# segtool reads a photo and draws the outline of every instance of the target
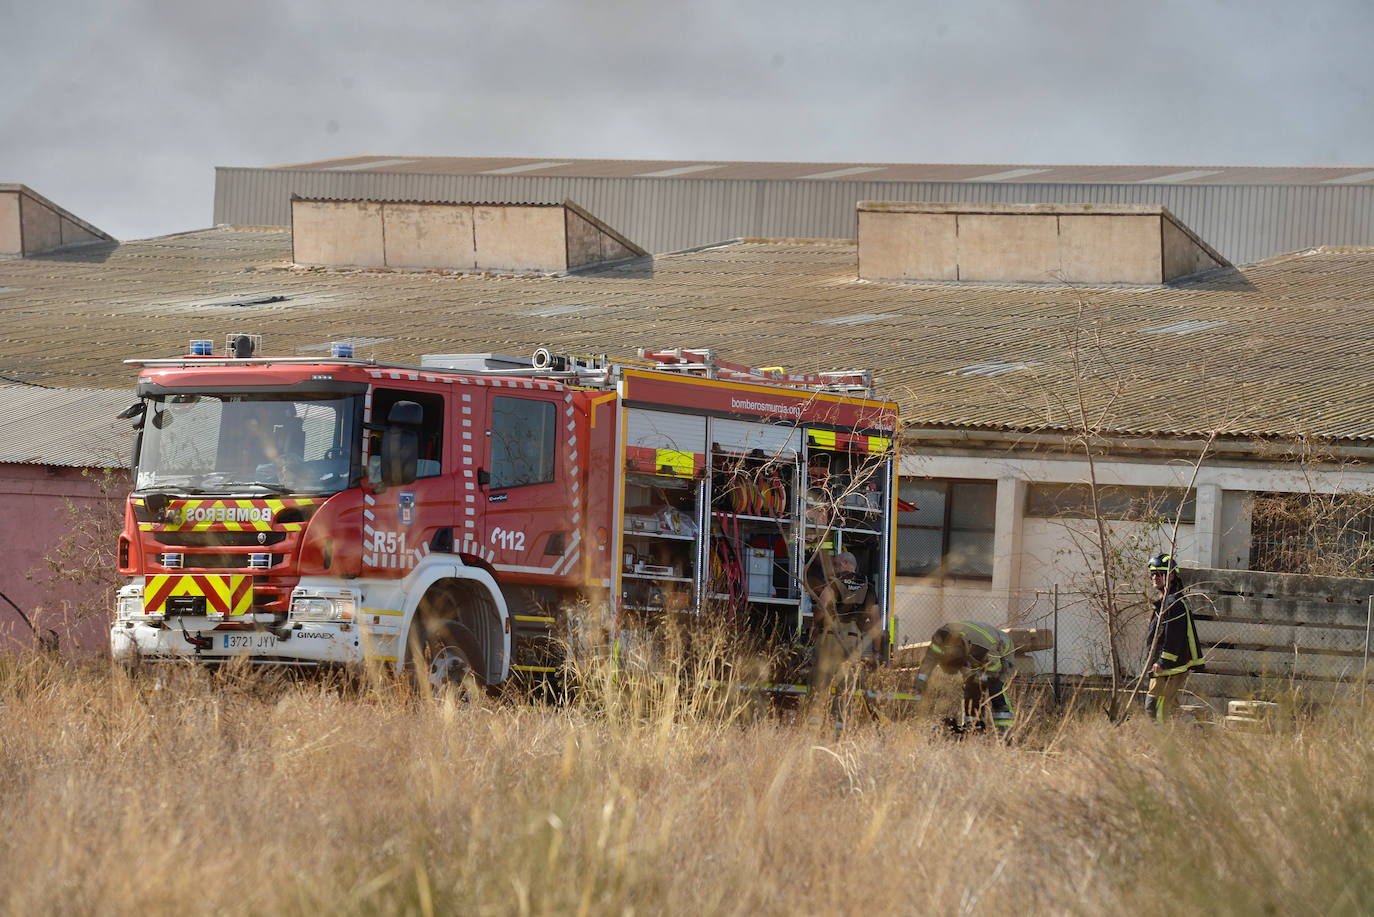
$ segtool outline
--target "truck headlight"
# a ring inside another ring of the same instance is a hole
[[[353,619],[356,603],[354,595],[350,592],[333,592],[297,590],[293,595],[290,608],[290,618],[299,621],[349,621]]]
[[[116,619],[121,620],[141,619],[145,617],[143,590],[141,585],[128,585],[120,589],[117,598]]]

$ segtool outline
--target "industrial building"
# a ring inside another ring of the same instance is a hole
[[[1368,411],[1367,351],[1374,334],[1374,247],[1324,245],[1240,264],[1174,210],[1156,205],[940,205],[850,200],[853,239],[733,238],[665,255],[583,199],[533,215],[490,203],[500,192],[465,194],[449,208],[419,208],[439,195],[415,192],[344,199],[341,186],[297,190],[282,219],[298,229],[230,226],[126,244],[101,243],[49,255],[0,261],[0,307],[7,317],[0,376],[33,386],[122,388],[134,379],[123,358],[184,354],[190,340],[257,332],[269,353],[324,354],[332,342],[350,342],[359,356],[413,364],[423,353],[531,353],[536,347],[630,358],[635,346],[712,348],[733,361],[803,370],[874,368],[882,391],[902,405],[902,496],[916,508],[899,519],[898,639],[922,639],[943,619],[972,618],[1046,627],[1053,594],[1081,590],[1093,564],[1084,488],[1090,479],[1113,488],[1106,514],[1116,538],[1153,550],[1177,522],[1176,551],[1189,566],[1247,569],[1274,540],[1253,513],[1256,499],[1374,491],[1374,422]],[[1059,619],[1061,668],[1092,672],[1101,662],[1101,626],[1082,608],[1079,617]],[[532,252],[569,252],[573,223],[601,232],[595,257],[537,263]],[[443,245],[395,247],[367,242],[390,218],[416,241],[449,232]],[[1308,186],[1317,195],[1369,189],[1348,183]],[[1151,505],[1157,524],[1142,530],[1138,507]],[[371,159],[353,167],[330,175],[365,175]],[[386,261],[388,251],[404,254],[405,268]]]
[[[290,198],[448,202],[545,203],[576,202],[648,251],[661,254],[739,238],[857,238],[856,201],[974,204],[1080,204],[1165,207],[1232,263],[1242,264],[1323,245],[1374,245],[1374,170],[1366,168],[920,164],[601,160],[372,155],[260,168],[224,166],[216,169],[214,225],[290,226]]]

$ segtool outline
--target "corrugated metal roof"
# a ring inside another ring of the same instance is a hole
[[[130,421],[116,416],[135,400],[132,387],[120,390],[74,388],[54,389],[25,385],[0,385],[0,463],[34,464],[81,467],[122,467],[128,465],[132,452],[133,433]]]
[[[1266,167],[1206,165],[1074,165],[1024,164],[751,162],[735,161],[456,157],[432,156],[410,157],[388,156],[357,156],[268,167],[280,171],[335,171],[462,176],[511,175],[603,178],[688,177],[741,180],[862,177],[863,181],[935,182],[998,182],[1012,179],[1051,184],[1082,183],[1186,183],[1229,184],[1312,185],[1330,183],[1374,183],[1374,174],[1369,165],[1349,167]]]
[[[1036,285],[887,284],[858,281],[856,245],[842,241],[743,241],[561,277],[300,269],[291,266],[288,232],[213,230],[79,254],[0,263],[0,315],[0,377],[67,386],[130,386],[135,375],[123,358],[182,355],[191,339],[248,331],[264,334],[267,353],[305,353],[325,341],[367,336],[378,340],[359,355],[412,364],[423,353],[529,353],[541,345],[567,352],[632,356],[634,346],[714,347],[728,360],[808,370],[874,368],[910,423],[937,427],[1024,431],[1072,428],[1080,378],[1088,417],[1101,417],[1102,430],[1127,435],[1207,435],[1373,439],[1374,248],[1327,248],[1290,255],[1157,288],[1059,288]],[[282,299],[234,307],[213,306],[265,295]],[[1191,333],[1145,333],[1165,328],[1186,329]]]

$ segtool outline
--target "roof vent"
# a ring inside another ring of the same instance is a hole
[[[0,184],[0,258],[22,258],[100,242],[114,242],[114,238],[80,219],[23,185],[15,184]]]
[[[859,276],[863,280],[1114,285],[1156,285],[1205,270],[1230,266],[1229,262],[1188,229],[1164,207],[1135,205],[1011,204],[936,204],[868,201],[858,204]]]
[[[292,197],[293,260],[308,266],[548,273],[560,272],[642,256],[645,251],[569,200],[559,204],[495,204],[306,199]]]

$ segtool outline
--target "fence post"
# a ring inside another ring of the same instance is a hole
[[[1059,614],[1059,586],[1056,582],[1054,586],[1053,605],[1053,637],[1052,652],[1053,688],[1056,705],[1061,704],[1060,679],[1058,656],[1058,650],[1060,639]],[[1374,607],[1374,596],[1371,596],[1371,607]],[[1368,649],[1368,634],[1367,632],[1366,647],[1366,654]]]
[[[1371,635],[1371,623],[1374,623],[1374,595],[1369,595],[1367,603],[1367,616],[1362,677],[1361,707],[1364,706],[1368,690],[1368,672]]]

